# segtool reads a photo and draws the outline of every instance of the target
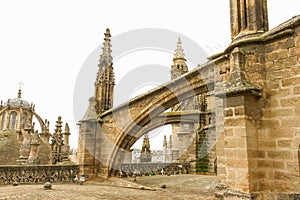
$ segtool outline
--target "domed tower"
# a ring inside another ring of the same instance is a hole
[[[22,96],[21,89],[19,89],[17,97],[18,98],[8,99],[6,103],[3,104],[3,101],[1,101],[0,108],[0,130],[19,130],[25,127],[26,124],[28,123],[32,124],[32,120],[34,113],[35,106],[32,102],[31,104],[27,101],[23,99],[22,100],[21,94]]]
[[[11,165],[18,164],[23,165],[46,164],[51,164],[53,163],[51,159],[52,155],[50,143],[50,138],[54,138],[49,131],[49,122],[46,118],[45,122],[35,111],[35,105],[23,99],[21,89],[19,90],[16,98],[9,99],[4,104],[2,100],[0,103],[0,137],[4,136],[5,139],[1,140],[0,147],[0,165]],[[69,150],[69,137],[70,133],[68,125],[66,123],[65,133],[62,133],[65,140],[63,144],[64,152],[61,152],[65,155]],[[41,131],[40,133],[36,130],[35,121],[37,121]]]

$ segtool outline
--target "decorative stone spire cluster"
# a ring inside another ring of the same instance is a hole
[[[144,137],[142,147],[142,152],[146,153],[150,153],[151,152],[150,147],[150,143],[149,139],[148,134],[145,134]]]
[[[111,45],[110,40],[111,42],[110,36],[111,38],[110,30],[106,29],[104,41],[103,46],[103,51],[99,61],[98,68],[99,66],[98,70],[95,85],[95,98],[97,102],[96,109],[96,113],[98,114],[107,110],[111,109],[113,105],[113,94],[115,82],[111,52]]]
[[[142,163],[149,162],[151,162],[152,158],[152,156],[150,148],[150,142],[147,132],[144,136],[142,147],[141,156],[140,158]]]
[[[68,160],[68,154],[70,149],[69,142],[69,138],[70,132],[68,123],[66,123],[65,127],[65,131],[66,132],[62,133],[62,123],[61,116],[59,116],[55,126],[56,126],[55,132],[53,133],[51,146],[52,148],[52,164],[60,163],[69,161]]]

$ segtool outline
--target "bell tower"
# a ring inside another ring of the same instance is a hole
[[[183,74],[187,73],[188,71],[188,65],[187,67],[184,51],[182,47],[182,43],[180,38],[178,38],[177,46],[177,50],[176,48],[173,60],[173,65],[171,67],[171,80],[172,80],[178,77]]]
[[[230,0],[230,11],[231,33],[231,38],[232,40],[238,37],[245,35],[256,33],[261,33],[267,31],[268,31],[268,23],[267,4],[267,0]]]
[[[113,94],[115,82],[114,74],[113,69],[113,65],[111,53],[111,43],[110,45],[111,37],[110,30],[107,28],[105,33],[104,34],[105,36],[103,46],[103,51],[99,61],[98,67],[99,67],[95,84],[95,91],[96,109],[96,113],[98,114],[107,110],[111,109],[113,105]]]

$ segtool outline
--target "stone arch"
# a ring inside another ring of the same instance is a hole
[[[147,93],[139,98],[136,98],[129,102],[129,105],[133,105],[136,103],[140,105],[142,103],[141,101],[149,100],[150,96],[156,93],[157,97],[154,101],[152,97],[152,102],[148,104],[144,103],[143,109],[139,112],[137,117],[128,124],[123,130],[115,142],[115,146],[112,150],[112,152],[107,164],[110,169],[110,176],[114,171],[114,167],[118,166],[121,159],[118,158],[122,155],[122,150],[126,150],[128,147],[132,138],[136,138],[136,134],[140,131],[141,128],[151,122],[151,116],[152,118],[157,116],[166,110],[174,106],[180,102],[200,94],[207,92],[214,87],[213,70],[206,72],[206,80],[202,77],[205,77],[199,72],[203,70],[203,68],[199,70],[194,70],[162,86],[151,92]],[[99,117],[101,118],[108,114],[110,114],[114,111],[110,111]],[[116,110],[121,109],[119,106]],[[206,67],[210,66],[211,65],[207,65]]]
[[[178,112],[172,112],[177,114],[174,115],[174,113],[172,116],[168,116],[168,113],[164,113],[153,120],[146,126],[142,127],[142,129],[137,133],[136,137],[132,137],[132,138],[128,145],[129,148],[141,137],[146,133],[159,127],[161,127],[165,125],[172,124],[184,123],[193,124],[198,123],[200,114],[200,112],[191,111],[190,113]]]
[[[35,112],[34,111],[32,112],[33,116],[35,116],[39,123],[41,130],[42,131],[44,126],[44,122],[40,116]]]
[[[6,117],[7,113],[6,112],[2,112],[4,113],[0,114],[1,118],[2,116],[1,126],[1,130],[4,130],[6,127],[6,119],[7,115]]]
[[[21,115],[20,124],[20,128],[23,128],[25,125],[27,121],[28,117],[28,113],[23,111]]]

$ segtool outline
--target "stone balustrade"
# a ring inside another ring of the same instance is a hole
[[[188,174],[190,170],[190,164],[188,163],[183,164],[179,163],[131,163],[129,164],[122,164],[121,166],[121,170],[119,170],[119,172],[118,176],[125,177],[132,176],[133,174],[138,175],[154,175],[179,174]]]
[[[58,182],[63,183],[72,182],[77,174],[79,173],[79,169],[78,165],[39,165],[37,166],[0,166],[0,184],[11,184],[15,182],[24,183],[37,183],[54,182]]]

